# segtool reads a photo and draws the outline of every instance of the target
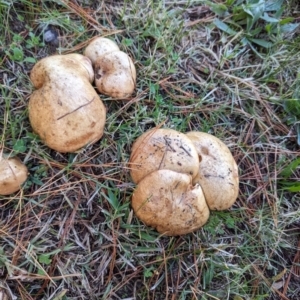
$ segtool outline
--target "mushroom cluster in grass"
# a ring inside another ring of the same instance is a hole
[[[15,157],[11,158],[7,158],[1,155],[0,160],[0,195],[9,195],[18,191],[21,187],[21,186],[26,180],[28,176],[28,172],[27,167],[23,164],[19,158]]]
[[[29,117],[32,128],[40,137],[48,147],[60,152],[73,152],[88,144],[94,143],[102,137],[106,118],[106,110],[104,105],[95,90],[91,84],[94,78],[94,73],[90,59],[80,54],[69,54],[65,55],[56,55],[50,56],[39,61],[33,68],[30,75],[31,81],[36,89],[32,94],[29,101]]]
[[[130,159],[130,170],[132,179],[137,185],[132,197],[132,206],[136,216],[147,225],[156,228],[158,232],[172,236],[186,234],[202,227],[207,221],[211,210],[224,210],[230,208],[237,198],[239,181],[237,165],[231,153],[225,144],[217,138],[209,134],[201,132],[190,132],[186,134],[170,129],[155,129],[143,133],[133,144]]]
[[[90,58],[94,67],[95,75],[95,84],[99,92],[114,98],[118,98],[125,99],[131,96],[135,88],[136,82],[136,70],[132,60],[126,53],[120,50],[116,43],[107,38],[97,37],[88,45],[83,54],[89,58]]]

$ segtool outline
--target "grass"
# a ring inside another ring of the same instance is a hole
[[[59,300],[82,299],[256,299],[299,299],[300,262],[299,233],[300,222],[299,197],[299,142],[300,138],[299,77],[299,5],[297,1],[275,2],[283,7],[281,16],[276,16],[273,10],[267,14],[291,26],[283,33],[279,23],[272,23],[262,19],[263,9],[257,17],[249,15],[251,1],[138,1],[21,1],[0,2],[0,51],[1,55],[0,86],[0,127],[1,147],[8,153],[19,156],[29,168],[29,179],[19,193],[1,198],[0,237],[0,266],[1,286],[15,299],[46,299]],[[202,229],[182,237],[164,237],[141,223],[134,215],[130,206],[130,199],[134,188],[127,167],[132,142],[145,131],[159,125],[183,131],[200,130],[214,134],[227,144],[239,165],[240,177],[240,192],[238,200],[230,210],[212,213],[209,221]],[[34,62],[43,57],[56,53],[82,52],[88,39],[96,35],[104,35],[116,41],[134,60],[138,74],[136,93],[129,101],[116,101],[101,95],[108,112],[105,133],[100,141],[75,153],[61,154],[47,148],[32,131],[28,120],[27,103],[33,88],[28,77]],[[58,45],[44,43],[42,29],[50,25],[59,33]],[[246,12],[247,25],[237,18],[237,14]],[[269,30],[256,31],[267,25]]]

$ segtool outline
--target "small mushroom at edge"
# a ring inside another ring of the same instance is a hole
[[[28,175],[28,171],[26,166],[22,163],[20,159],[16,157],[10,158],[1,157],[0,160],[0,195],[9,195],[17,191],[21,188],[21,186],[27,179]]]

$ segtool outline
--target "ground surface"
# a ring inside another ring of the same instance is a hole
[[[0,135],[3,151],[12,155],[18,155],[29,169],[29,178],[19,193],[1,198],[0,237],[0,274],[2,287],[14,299],[235,299],[300,299],[300,252],[299,167],[300,120],[299,89],[300,41],[299,32],[300,8],[297,1],[258,1],[251,7],[251,1],[59,1],[21,1],[0,1],[0,89]],[[202,229],[182,237],[164,237],[141,223],[133,214],[130,204],[131,195],[134,189],[127,166],[132,142],[145,131],[156,126],[172,128],[180,131],[199,130],[213,134],[227,144],[239,166],[240,178],[240,193],[237,201],[229,211],[211,213],[209,221]],[[56,53],[82,52],[89,40],[96,35],[108,36],[133,58],[138,74],[135,94],[127,101],[116,101],[101,95],[107,109],[107,120],[104,136],[98,143],[71,154],[61,154],[47,148],[32,131],[28,118],[27,102],[34,89],[29,78],[30,71],[36,61],[43,57]],[[53,34],[49,42],[44,42],[44,29]]]

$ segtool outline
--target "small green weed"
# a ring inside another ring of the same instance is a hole
[[[298,98],[284,100],[284,104],[283,105],[285,110],[287,114],[287,116],[286,120],[288,125],[294,125],[295,127],[296,132],[297,136],[297,143],[300,147],[300,96],[298,88],[294,91],[294,95]]]
[[[9,49],[5,52],[12,61],[19,62],[35,63],[36,61],[35,57],[29,56],[25,56],[22,44],[26,43],[24,44],[27,49],[37,48],[35,47],[41,47],[45,46],[43,42],[41,42],[40,37],[36,36],[31,30],[28,34],[28,38],[24,38],[19,34],[14,34],[13,37],[12,42],[9,47]]]
[[[285,190],[296,193],[300,192],[299,172],[300,170],[300,158],[294,160],[289,164],[281,171],[279,175],[280,179],[279,183],[281,187]]]
[[[214,21],[215,26],[233,38],[238,37],[242,47],[249,46],[257,55],[261,56],[263,54],[258,50],[257,46],[267,49],[270,48],[282,40],[282,34],[293,32],[299,25],[292,17],[283,17],[283,13],[285,9],[285,5],[284,0],[272,0],[268,1],[262,0],[249,0],[245,1],[237,0],[228,0],[223,4],[219,4],[219,9],[216,11],[216,3],[212,8],[223,20],[217,17]]]

